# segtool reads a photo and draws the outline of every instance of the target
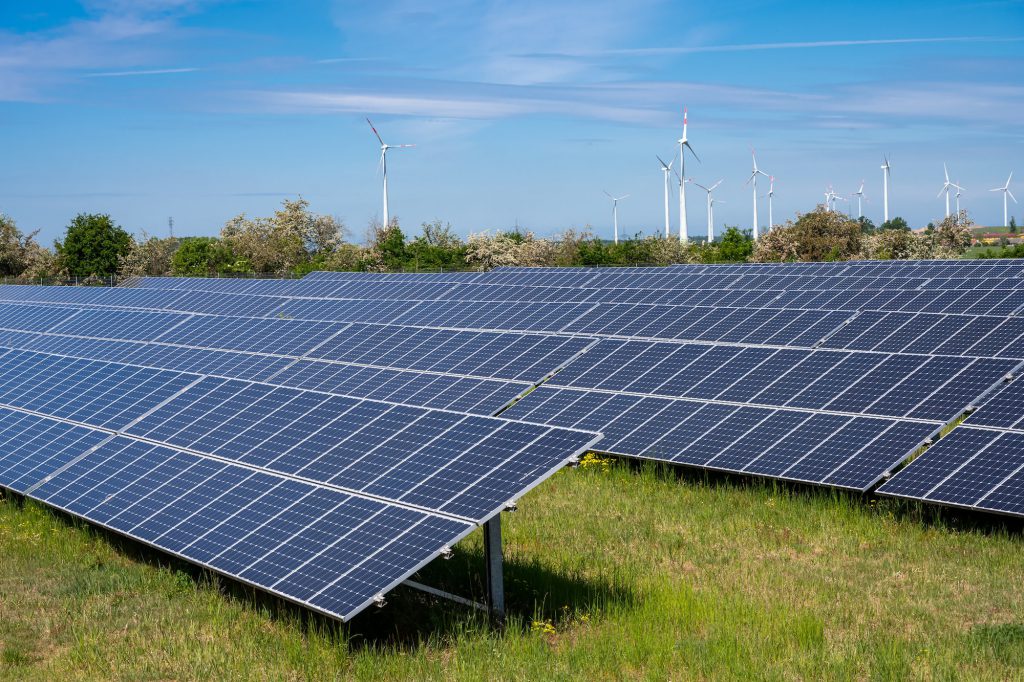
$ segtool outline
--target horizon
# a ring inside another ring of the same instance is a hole
[[[314,212],[341,217],[356,240],[382,209],[377,142],[364,119],[369,116],[388,144],[417,144],[388,156],[390,208],[411,237],[423,222],[441,219],[461,234],[520,226],[542,236],[589,224],[598,238],[611,239],[611,203],[603,193],[632,195],[619,204],[620,235],[661,233],[663,176],[656,155],[669,159],[681,130],[682,107],[689,109],[689,138],[702,163],[687,159],[687,176],[704,185],[725,179],[715,194],[716,234],[725,224],[751,228],[750,149],[756,147],[759,167],[776,177],[775,222],[813,209],[830,183],[846,198],[865,180],[865,216],[880,225],[882,155],[892,160],[890,212],[917,228],[943,218],[942,163],[949,164],[950,180],[963,185],[962,206],[980,226],[1002,226],[1002,199],[997,193],[1024,149],[1024,86],[1020,76],[1024,2],[836,5],[826,32],[812,4],[747,2],[727,7],[645,1],[624,12],[611,2],[448,3],[440,12],[414,0],[365,5],[309,0],[284,6],[213,0],[54,0],[33,7],[0,7],[0,114],[8,166],[0,176],[0,210],[49,245],[79,211],[106,213],[130,232],[164,236],[171,216],[177,235],[216,235],[227,220],[240,213],[268,215],[286,198],[305,197]],[[704,197],[687,189],[689,233],[694,239],[705,233]],[[672,198],[672,230],[678,234],[677,197]],[[761,199],[760,219],[767,223],[767,202]],[[855,215],[856,199],[839,207]],[[1010,216],[1024,215],[1011,201]]]

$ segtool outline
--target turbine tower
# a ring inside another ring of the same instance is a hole
[[[881,167],[883,174],[883,194],[884,216],[884,222],[889,222],[889,184],[891,171],[890,170],[890,164],[886,155],[884,157],[884,163]]]
[[[959,225],[960,215],[960,199],[961,193],[964,188],[957,183],[952,183],[952,187],[956,188],[955,200],[956,202],[956,221]]]
[[[770,177],[765,173],[757,168],[755,151],[751,148],[752,160],[752,173],[745,184],[752,184],[753,208],[753,226],[752,235],[755,242],[759,238],[758,215],[757,176],[760,175],[766,177]]]
[[[992,192],[1000,191],[1003,193],[1004,215],[1004,227],[1008,227],[1008,211],[1007,196],[1012,199],[1014,203],[1018,203],[1009,188],[1009,184],[1012,179],[1013,172],[1011,172],[1004,186],[991,189]]]
[[[661,165],[661,169],[664,174],[664,211],[665,233],[665,238],[668,239],[670,235],[670,210],[669,205],[670,183],[670,177],[674,160],[666,164],[658,155],[657,157]]]
[[[678,170],[679,182],[679,209],[680,213],[679,234],[680,243],[686,243],[688,236],[688,230],[686,208],[685,185],[684,181],[685,175],[685,149],[688,148],[698,162],[700,162],[699,158],[693,150],[687,138],[687,109],[684,107],[683,126],[683,130],[682,137],[678,140],[680,165]]]
[[[416,146],[412,144],[389,145],[384,142],[378,132],[368,117],[367,121],[376,137],[380,143],[381,147],[380,167],[382,171],[383,179],[383,225],[386,229],[389,224],[389,214],[388,193],[387,174],[386,155],[388,150],[398,148],[410,148]]]
[[[617,203],[622,200],[630,196],[629,194],[617,197],[612,196],[611,194],[606,191],[604,192],[613,202],[613,207],[614,243],[618,245],[618,234],[617,211]]]
[[[858,191],[852,194],[857,197],[858,205],[858,219],[863,218],[862,207],[862,202],[864,195],[864,190],[865,182],[862,178]]]
[[[711,244],[714,240],[713,228],[714,228],[713,210],[714,200],[712,194],[713,190],[719,186],[723,180],[721,179],[709,187],[706,187],[690,179],[686,179],[687,182],[692,182],[707,193],[707,243]]]
[[[767,196],[769,205],[769,220],[768,229],[769,231],[774,228],[773,215],[773,207],[774,185],[774,176],[769,176],[770,186]]]
[[[950,197],[949,195],[952,184],[949,179],[948,170],[945,163],[943,164],[944,170],[945,180],[944,184],[937,195],[937,198],[942,196],[945,192],[945,217],[948,218],[950,214]]]

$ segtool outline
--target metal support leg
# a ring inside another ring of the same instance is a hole
[[[492,618],[499,624],[503,623],[505,614],[505,608],[503,584],[503,563],[500,513],[484,524],[484,557],[486,573],[487,604]]]

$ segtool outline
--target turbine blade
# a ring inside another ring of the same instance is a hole
[[[1018,203],[1011,191],[1007,189],[1006,191],[1007,193],[1014,202],[1014,203]]]
[[[666,164],[666,163],[660,156],[656,155],[657,160],[658,159],[661,164],[663,170],[670,168],[669,164]]]
[[[366,120],[370,126],[372,131],[382,146],[385,144],[382,139],[378,132],[368,117]]]
[[[684,143],[685,147],[689,148],[695,159],[700,163],[702,163],[699,157],[695,152],[689,142],[690,141],[688,141]]]

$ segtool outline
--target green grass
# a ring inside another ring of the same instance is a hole
[[[343,627],[200,572],[31,504],[0,500],[0,680],[128,679],[520,679],[871,680],[1020,679],[1024,665],[1024,546],[1017,532],[988,519],[954,516],[938,518],[928,509],[819,490],[772,486],[723,478],[681,477],[670,470],[599,464],[560,473],[522,500],[518,512],[505,516],[506,586],[511,615],[503,635],[490,630],[479,615],[403,588],[392,593],[384,609],[371,609]],[[453,559],[433,563],[420,579],[465,594],[480,593],[480,534],[460,544]]]

